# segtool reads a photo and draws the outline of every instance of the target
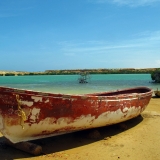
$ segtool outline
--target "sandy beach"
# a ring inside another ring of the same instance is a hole
[[[83,131],[64,135],[60,136],[43,139],[34,141],[34,143],[42,146],[43,150],[43,154],[39,156],[34,156],[6,145],[4,137],[0,133],[0,160],[11,160],[15,159],[20,160],[30,160],[28,159],[37,160],[52,160],[76,160],[74,159],[83,160],[104,160],[108,159],[117,160],[121,159],[124,160],[154,160],[160,160],[160,150],[159,152],[160,140],[160,98],[152,98],[146,110],[139,116],[133,119],[123,123],[91,130]]]

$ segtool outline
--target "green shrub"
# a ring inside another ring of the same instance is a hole
[[[152,81],[153,79],[156,83],[160,83],[160,68],[158,69],[156,69],[153,73],[152,71],[151,75]]]

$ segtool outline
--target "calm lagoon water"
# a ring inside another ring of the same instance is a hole
[[[158,88],[160,89],[160,84],[151,83],[151,75],[149,74],[98,74],[94,75],[90,75],[89,83],[84,84],[80,84],[78,81],[78,75],[53,75],[33,76],[0,76],[0,86],[4,86],[18,88],[33,90],[48,92],[59,93],[64,93],[73,94],[71,93],[79,94],[97,92],[109,91],[114,90],[133,87],[140,86],[146,86],[151,88],[155,90]]]

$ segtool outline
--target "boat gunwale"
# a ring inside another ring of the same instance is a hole
[[[141,96],[141,97],[149,95],[153,93],[153,90],[151,88],[143,86],[139,87],[129,88],[118,90],[109,91],[105,92],[97,92],[90,94],[63,94],[59,93],[45,92],[31,90],[15,88],[0,86],[0,93],[4,92],[14,94],[23,95],[27,95],[41,97],[48,97],[57,98],[70,99],[80,97],[83,99],[92,98],[96,98],[100,100],[102,99],[111,98],[115,98],[117,99],[118,97],[129,98],[133,97],[135,98]],[[146,90],[146,92],[138,92],[140,93],[134,92],[130,92],[128,91],[133,91],[136,90]],[[1,91],[1,88],[5,90],[3,91]],[[115,95],[108,95],[110,94],[114,94],[115,92]]]

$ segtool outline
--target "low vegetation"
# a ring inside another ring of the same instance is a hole
[[[160,83],[160,68],[157,69],[151,73],[151,76],[152,80],[156,83]]]

